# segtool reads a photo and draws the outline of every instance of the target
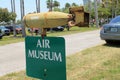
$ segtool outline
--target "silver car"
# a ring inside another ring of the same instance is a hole
[[[100,35],[101,39],[106,41],[106,43],[112,43],[116,41],[120,41],[120,16],[118,16],[116,17],[109,22],[111,23],[103,25],[102,29],[101,27]]]
[[[6,28],[4,27],[6,26],[0,26],[0,28],[3,36],[4,35],[10,35],[10,30]]]

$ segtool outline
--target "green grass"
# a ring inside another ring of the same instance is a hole
[[[50,36],[60,36],[73,34],[82,32],[91,31],[99,29],[95,27],[89,27],[91,28],[85,27],[73,27],[69,29],[71,30],[69,31],[68,32],[65,28],[65,30],[61,32],[57,32],[49,33],[49,31],[47,35]]]
[[[47,32],[47,36],[59,36],[72,34],[77,33],[83,32],[90,31],[98,29],[99,28],[93,27],[89,27],[91,28],[85,27],[72,27],[69,32],[68,30],[67,32],[66,28],[64,31],[58,32],[54,32],[50,33],[52,32]],[[9,36],[3,36],[3,39],[0,40],[0,46],[13,43],[25,41],[23,40],[25,39],[20,36],[22,35],[17,35],[17,37],[13,37],[13,35]],[[27,35],[29,35],[31,34],[27,32]]]
[[[13,37],[12,35],[10,36],[3,36],[3,39],[0,39],[0,46],[8,44],[20,42],[24,41],[24,38],[20,37],[21,36],[17,37]]]
[[[120,46],[118,45],[108,45],[104,44],[106,45],[102,45],[95,47],[90,48],[83,51],[67,57],[67,80],[120,80]],[[36,79],[35,79],[28,77],[25,75],[25,71],[21,71],[21,72],[9,74],[5,76],[1,77],[0,76],[0,80],[38,80]]]
[[[88,49],[71,56],[70,55],[67,59],[67,71],[68,75],[67,73],[68,80],[120,80],[120,46],[112,45],[113,46],[109,45],[101,45],[103,46],[99,46],[91,48]]]

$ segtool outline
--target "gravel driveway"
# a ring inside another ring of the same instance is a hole
[[[0,46],[0,76],[2,76],[8,73],[15,72],[15,71],[24,70],[25,68],[25,49],[24,42],[19,42],[21,43],[16,43],[3,46]],[[80,51],[85,49],[91,47],[104,43],[104,42],[100,40],[99,35],[99,30],[95,30],[97,31],[92,31],[88,32],[80,33],[69,35],[63,36],[61,36],[65,38],[66,42],[66,55],[70,55],[75,53],[80,52]]]

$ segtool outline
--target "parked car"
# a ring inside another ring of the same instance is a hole
[[[6,26],[0,26],[0,28],[3,36],[4,35],[10,35],[10,30],[6,28],[4,27]]]
[[[1,28],[0,30],[0,38],[1,40],[3,36],[2,33]]]
[[[63,27],[59,26],[55,28],[52,28],[53,31],[63,31],[65,29]]]
[[[53,32],[54,31],[63,31],[64,29],[65,28],[61,26],[57,26],[59,27],[51,28]],[[47,31],[50,31],[50,28],[48,28]]]
[[[102,29],[101,27],[100,35],[101,39],[106,41],[106,43],[112,43],[118,41],[120,41],[120,16],[118,16],[116,17],[110,21],[110,23],[103,25]]]
[[[20,25],[16,25],[15,28],[17,34],[23,33],[22,32],[22,27]],[[11,31],[9,32],[12,33],[13,33],[14,29],[13,31],[13,26],[9,25],[11,26],[4,26]]]
[[[17,35],[18,34],[22,33],[22,27],[20,25],[16,25],[16,29],[15,27],[16,31]]]
[[[5,27],[10,30],[10,33],[13,33],[13,27],[14,26],[9,25],[5,26]]]

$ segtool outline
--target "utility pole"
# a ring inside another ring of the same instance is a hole
[[[11,7],[12,13],[15,13],[15,0],[11,0]],[[16,36],[16,29],[14,28],[16,28],[15,24],[15,20],[14,19],[12,24],[13,28],[13,34],[15,38]]]
[[[94,0],[94,5],[95,15],[96,27],[99,28],[99,24],[98,13],[97,4],[97,0]]]
[[[25,27],[23,23],[23,20],[22,20],[25,14],[24,9],[24,0],[20,0],[20,4],[21,16],[21,20],[22,32],[22,37],[25,37],[26,35]]]

